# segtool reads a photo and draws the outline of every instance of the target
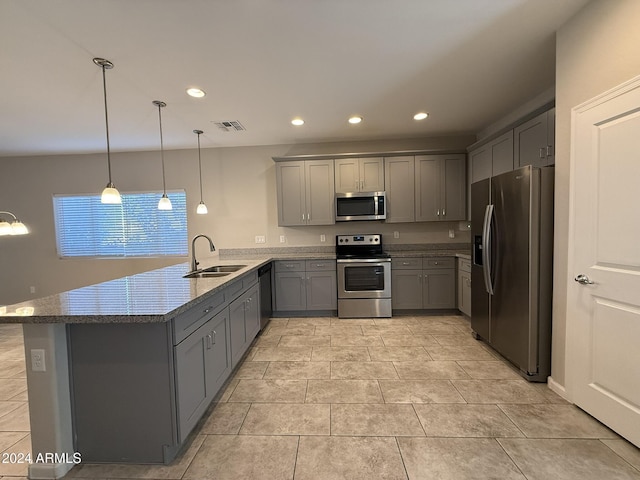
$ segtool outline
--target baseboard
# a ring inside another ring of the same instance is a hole
[[[565,387],[562,385],[553,380],[553,379],[550,375],[547,379],[547,383],[549,388],[564,399],[568,401],[570,401],[567,394]]]
[[[33,463],[29,465],[28,472],[28,478],[35,480],[54,480],[63,478],[74,466],[76,463],[70,462],[68,463]]]

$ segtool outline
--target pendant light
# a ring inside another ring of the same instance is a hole
[[[109,181],[102,193],[101,198],[101,203],[106,204],[121,204],[122,202],[120,194],[112,182],[110,152],[109,129],[107,103],[106,78],[106,69],[113,69],[113,63],[108,60],[101,58],[94,58],[93,63],[102,68],[103,83],[104,103],[106,132],[107,156]]]
[[[200,135],[204,132],[201,130],[193,130],[193,133],[197,134],[198,142],[198,148],[199,170],[199,174],[200,196],[200,202],[197,207],[196,212],[198,214],[207,214],[208,210],[206,205],[203,200],[202,174],[201,157]]]
[[[155,100],[151,103],[158,107],[160,137],[161,158],[162,164],[163,190],[163,194],[158,204],[158,210],[172,210],[172,206],[171,202],[166,193],[166,186],[165,167],[163,145],[162,123],[161,114],[161,109],[167,106],[165,102]]]

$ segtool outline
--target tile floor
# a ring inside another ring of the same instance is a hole
[[[545,384],[528,384],[490,349],[471,338],[468,321],[462,316],[421,316],[386,319],[289,318],[272,320],[201,423],[182,454],[169,466],[127,465],[78,465],[64,479],[181,479],[214,480],[270,479],[320,480],[343,479],[436,479],[440,480],[491,479],[547,480],[640,479],[640,450],[549,390]],[[0,325],[0,452],[28,452],[29,432],[23,352],[20,327]],[[24,477],[27,469],[0,463],[0,478]]]

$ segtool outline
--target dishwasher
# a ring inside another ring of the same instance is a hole
[[[270,262],[258,269],[260,293],[260,330],[263,330],[269,321],[273,312],[272,303],[272,262]]]

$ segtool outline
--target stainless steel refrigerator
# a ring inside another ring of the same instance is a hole
[[[473,257],[472,266],[472,305],[471,326],[475,337],[483,340],[519,369],[522,376],[531,381],[545,382],[550,373],[553,239],[553,201],[554,167],[537,168],[528,166],[471,184]]]

